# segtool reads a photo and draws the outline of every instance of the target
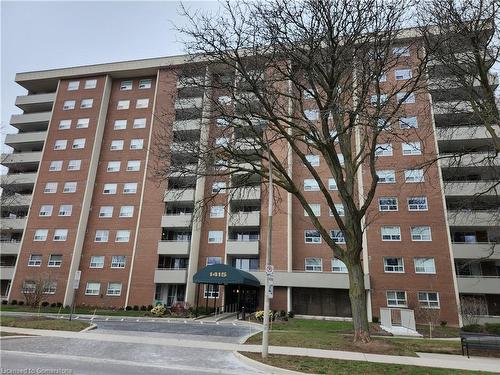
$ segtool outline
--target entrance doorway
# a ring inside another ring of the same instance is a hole
[[[236,285],[225,285],[225,301],[224,312],[232,312],[241,311],[242,308],[245,308],[245,313],[251,313],[256,311],[258,303],[258,288]]]

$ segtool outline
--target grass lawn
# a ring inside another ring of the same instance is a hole
[[[37,312],[46,313],[56,313],[67,314],[71,313],[69,308],[48,307],[32,308],[27,306],[11,305],[0,305],[0,312],[4,311],[9,312],[26,312],[39,313]],[[98,309],[95,313],[97,315],[124,316],[132,316],[137,317],[144,316],[149,311],[121,310],[123,309],[113,310]],[[94,309],[76,308],[74,314],[94,314]]]
[[[80,331],[90,326],[90,324],[85,322],[79,321],[72,321],[60,319],[48,319],[44,318],[24,317],[9,317],[1,316],[0,319],[0,326],[23,328],[53,330],[76,331]]]
[[[490,374],[487,372],[458,370],[444,369],[414,366],[374,363],[369,362],[340,360],[317,358],[279,355],[271,355],[264,361],[259,353],[242,352],[243,355],[266,364],[274,366],[307,373],[345,375],[359,374],[364,375],[445,375],[453,373],[455,375],[471,375]]]

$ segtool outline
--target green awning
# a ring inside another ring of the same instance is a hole
[[[193,277],[193,282],[200,284],[209,284],[228,285],[232,284],[239,285],[260,286],[260,283],[256,277],[249,273],[224,264],[213,264],[205,267],[197,272]]]

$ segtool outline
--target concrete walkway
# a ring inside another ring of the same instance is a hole
[[[473,357],[469,358],[460,356],[423,353],[419,353],[419,357],[397,356],[341,351],[304,348],[271,346],[268,353],[275,354],[301,356],[307,356],[321,358],[363,361],[370,362],[443,368],[496,372],[500,372],[500,359],[480,357]],[[0,327],[3,331],[12,333],[65,338],[75,338],[83,340],[95,340],[103,342],[115,342],[145,344],[152,344],[151,338],[146,335],[142,336],[136,336],[106,333],[99,333],[95,331],[79,332],[59,331],[41,330],[7,327]],[[154,345],[204,349],[212,350],[260,352],[262,348],[258,345],[246,345],[231,343],[219,342],[215,345],[209,341],[190,340],[182,337],[177,338],[155,338]],[[7,335],[2,340],[9,339]]]

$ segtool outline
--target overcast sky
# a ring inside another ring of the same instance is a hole
[[[58,1],[8,1],[0,0],[1,24],[1,128],[2,133],[17,131],[8,125],[11,114],[22,113],[14,104],[16,96],[26,94],[26,90],[14,82],[16,72],[21,72],[111,62],[115,61],[158,57],[184,53],[179,37],[173,28],[173,24],[179,25],[184,21],[179,15],[179,2],[169,1]],[[201,9],[216,9],[217,5],[216,1],[183,1],[189,7]],[[4,133],[0,141],[3,145]]]

